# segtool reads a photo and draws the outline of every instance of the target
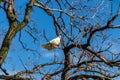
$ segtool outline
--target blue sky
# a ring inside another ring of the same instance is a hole
[[[8,54],[4,64],[3,67],[7,69],[8,73],[14,74],[15,73],[22,70],[26,70],[25,69],[23,66],[22,61],[27,68],[28,69],[30,69],[34,67],[34,65],[38,65],[44,63],[53,61],[53,59],[54,55],[61,56],[63,55],[60,49],[56,49],[52,51],[48,51],[42,48],[41,45],[42,43],[46,43],[46,41],[45,39],[41,37],[42,31],[45,30],[46,34],[48,39],[50,40],[56,37],[53,25],[53,21],[51,17],[47,15],[44,11],[39,9],[40,8],[33,8],[32,11],[30,19],[30,24],[27,24],[32,27],[32,28],[36,26],[37,26],[37,31],[40,32],[34,35],[40,40],[35,43],[37,44],[34,44],[34,40],[24,31],[29,28],[27,26],[21,31],[22,35],[21,33],[21,39],[26,47],[37,50],[38,51],[37,53],[29,51],[24,50],[19,41],[18,42],[20,32],[16,35],[12,42],[11,47]],[[26,2],[28,1],[26,0],[19,1],[15,0],[15,6],[17,6],[16,10],[19,15],[17,15],[18,19],[21,20],[23,19],[24,11]],[[9,26],[8,22],[7,21],[6,17],[4,13],[0,11],[0,16],[1,14],[0,19],[1,20],[0,22],[2,22],[2,24],[0,24],[0,28],[4,31],[6,32]],[[1,37],[1,41],[4,37],[4,36],[0,36]],[[59,58],[60,62],[63,58]],[[22,62],[20,60],[21,58]],[[47,68],[45,68],[46,70],[47,70]],[[56,67],[55,65],[54,68]],[[49,69],[48,67],[48,71]]]
[[[53,21],[51,17],[46,14],[43,10],[34,7],[32,10],[31,16],[30,19],[30,24],[27,24],[29,25],[33,28],[37,28],[38,33],[33,32],[34,34],[39,40],[34,44],[34,40],[30,37],[31,36],[24,31],[27,29],[29,29],[27,25],[26,27],[20,32],[22,32],[22,36],[21,39],[26,47],[28,47],[34,49],[38,51],[37,53],[29,51],[25,51],[22,47],[18,40],[19,39],[19,35],[20,33],[17,34],[13,40],[6,60],[3,66],[8,70],[8,72],[12,73],[12,74],[18,71],[24,70],[24,68],[20,60],[21,59],[24,64],[27,68],[27,69],[31,69],[34,65],[32,64],[36,64],[35,65],[44,63],[53,61],[54,59],[54,55],[57,55],[59,61],[62,61],[64,59],[63,54],[63,53],[59,48],[51,51],[48,51],[42,48],[41,45],[42,43],[46,43],[46,41],[45,39],[41,37],[42,31],[45,30],[47,38],[50,40],[56,37],[54,29]],[[15,0],[15,6],[17,6],[16,10],[19,15],[18,14],[18,19],[22,20],[23,18],[24,13],[25,5],[28,0]],[[0,8],[0,15],[3,15],[1,16],[0,17],[0,22],[3,22],[1,23],[0,24],[0,31],[2,28],[5,33],[6,32],[9,26],[5,15],[3,11]],[[111,34],[112,32],[112,37],[115,37],[120,36],[120,31],[118,30],[109,30],[105,33]],[[120,1],[120,0],[113,0],[114,3],[113,4],[114,6],[113,13],[115,13],[116,7]],[[120,18],[119,18],[113,23],[115,24],[119,24]],[[0,35],[0,42],[5,37]],[[65,17],[66,22],[67,24],[67,21],[68,17]],[[120,78],[116,78],[115,80],[119,80]],[[49,70],[51,68],[44,68]],[[53,66],[54,69],[57,66]],[[3,32],[0,32],[0,34],[3,33]],[[102,3],[104,4],[107,2]],[[62,65],[61,67],[63,67]]]

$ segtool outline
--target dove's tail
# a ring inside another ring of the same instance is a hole
[[[42,44],[42,47],[45,48],[46,48],[46,44]]]
[[[46,44],[42,44],[42,47],[48,50],[52,50],[53,49],[48,43]]]

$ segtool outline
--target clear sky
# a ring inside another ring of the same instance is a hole
[[[43,34],[42,32],[45,30],[46,35],[49,40],[50,40],[56,37],[54,29],[54,26],[52,18],[46,14],[43,10],[41,10],[38,8],[34,7],[32,10],[31,16],[30,18],[30,22],[21,32],[21,39],[26,47],[36,50],[38,51],[36,52],[28,51],[24,50],[19,41],[19,36],[20,32],[16,35],[12,42],[12,44],[7,57],[5,62],[3,66],[7,69],[8,72],[12,74],[18,71],[24,70],[25,69],[22,63],[23,61],[24,63],[24,65],[28,68],[26,69],[30,69],[35,65],[41,64],[43,63],[50,62],[54,60],[54,56],[57,55],[59,61],[62,61],[64,59],[63,54],[63,53],[59,48],[51,51],[46,50],[41,47],[42,42],[43,43],[46,43],[46,40],[43,38],[42,38],[41,34]],[[5,14],[1,9],[0,11],[0,15],[3,15],[1,16],[0,17],[0,42],[2,42],[2,39],[5,37],[3,36],[6,32],[9,27],[9,25],[6,18]],[[22,20],[23,18],[25,6],[26,2],[30,0],[15,0],[15,6],[18,6],[14,9],[16,9],[18,16],[17,14],[18,19]],[[36,30],[35,32],[33,29],[34,36],[39,40],[35,42],[35,44],[34,45],[34,41],[30,36],[30,35],[25,32],[25,30],[29,30],[29,27],[27,26],[31,26],[31,27]],[[115,37],[120,36],[120,31],[118,30],[108,30],[108,32],[105,32],[109,34],[110,31],[112,31],[112,37]],[[114,4],[113,2],[114,7],[113,12],[114,14],[116,11],[116,7],[120,1],[120,0],[113,0]],[[115,24],[119,24],[120,18],[119,18],[113,23]],[[51,69],[47,67],[44,69],[48,70]],[[120,78],[116,78],[115,80],[119,80]],[[54,68],[57,68],[55,65]],[[102,3],[105,4],[106,2]],[[22,61],[22,62],[20,61],[21,59]],[[67,23],[67,18],[66,21]],[[105,0],[107,1],[109,0]],[[4,34],[3,33],[4,31]]]

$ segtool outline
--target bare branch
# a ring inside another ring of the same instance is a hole
[[[34,67],[33,69],[29,70],[21,71],[15,74],[14,76],[21,76],[25,74],[31,74],[37,71],[41,68],[45,67],[46,66],[58,64],[63,64],[63,62],[52,62],[50,63],[42,64]]]

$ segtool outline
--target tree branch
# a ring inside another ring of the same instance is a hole
[[[21,71],[15,74],[14,76],[18,76],[17,77],[21,76],[25,74],[31,74],[37,71],[41,68],[45,67],[46,66],[58,64],[63,64],[63,62],[52,62],[50,63],[42,64],[34,67],[33,69],[29,70]]]
[[[10,45],[12,41],[12,40],[18,31],[19,31],[24,27],[25,27],[28,22],[31,10],[33,5],[36,0],[30,0],[30,1],[27,6],[25,16],[23,22],[21,22],[18,26],[17,23],[14,11],[13,12],[14,8],[13,10],[14,3],[13,5],[13,0],[10,0],[10,1],[7,12],[7,16],[9,21],[10,27],[6,35],[5,36],[4,41],[3,39],[2,45],[0,51],[0,67],[2,65],[8,53],[9,47],[10,49]]]
[[[111,80],[108,78],[103,77],[96,75],[92,75],[80,74],[82,75],[77,75],[70,78],[67,80],[71,80],[82,79],[84,80],[84,78],[88,78],[86,79],[90,78],[100,80]]]
[[[13,75],[0,75],[0,79],[11,80],[33,80],[29,78],[16,77]]]
[[[18,25],[18,27],[17,31],[21,30],[22,28],[26,26],[29,21],[31,11],[34,4],[37,0],[30,0],[26,7],[25,12],[24,18],[22,22]]]

